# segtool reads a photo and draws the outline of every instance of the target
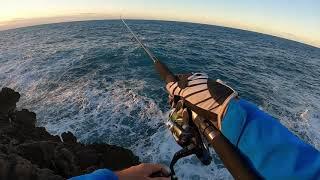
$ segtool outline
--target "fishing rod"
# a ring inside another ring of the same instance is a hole
[[[181,101],[175,101],[179,104],[172,108],[167,125],[177,143],[183,148],[174,154],[170,164],[171,175],[171,179],[178,179],[175,175],[173,166],[179,159],[190,155],[195,154],[204,165],[209,165],[211,162],[211,157],[208,148],[204,142],[205,141],[210,144],[218,155],[225,166],[235,179],[246,180],[250,180],[261,179],[257,173],[253,170],[237,148],[214,126],[212,125],[200,115],[190,110],[190,108]],[[125,26],[146,53],[154,63],[155,68],[166,83],[177,82],[178,78],[169,70],[167,66],[160,61],[141,41],[127,24],[124,19],[120,18]],[[178,108],[186,106],[192,115],[191,117],[192,121],[186,121],[178,114],[182,110]]]
[[[131,29],[121,17],[121,20],[126,27],[135,39],[147,54],[150,58],[155,64],[158,60],[159,61],[155,55],[146,47],[134,33]]]
[[[157,71],[158,71],[160,75],[166,82],[166,83],[173,82],[177,81],[177,79],[175,75],[168,69],[166,65],[161,62],[151,51],[147,48],[135,34],[127,24],[124,20],[124,19],[121,18],[121,20],[125,26],[132,35],[134,38],[139,44],[150,58],[153,62]]]

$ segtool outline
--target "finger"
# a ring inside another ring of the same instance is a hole
[[[169,94],[168,101],[170,103],[168,104],[172,106],[174,101],[174,97]]]
[[[174,93],[176,92],[175,91],[179,90],[178,91],[181,89],[178,87],[178,82],[171,82],[167,84],[166,83],[166,88],[170,95],[175,96],[173,95],[178,95]]]
[[[158,171],[158,174],[162,175],[159,177],[169,177],[171,175],[170,171],[167,167],[163,166],[162,167],[160,171]]]
[[[170,180],[170,177],[156,177],[154,178],[148,178],[151,180]]]
[[[160,172],[165,175],[169,175],[170,173],[165,169],[168,169],[164,166],[160,164],[155,164],[147,163],[149,164],[145,164],[145,169],[148,173],[150,175],[157,172]]]
[[[188,82],[188,77],[191,75],[189,74],[179,74],[181,75],[177,75],[177,77],[178,81],[170,82],[167,84],[166,83],[166,88],[169,93],[169,94],[174,95],[178,95],[181,90],[187,86]]]
[[[187,109],[185,109],[187,108],[183,109],[182,116],[183,122],[189,122],[189,113]]]
[[[202,79],[203,78],[208,79],[208,75],[205,73],[196,73],[192,74],[192,75],[188,77],[188,80]]]

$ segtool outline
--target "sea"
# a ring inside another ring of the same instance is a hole
[[[50,133],[59,135],[63,132],[70,131],[83,143],[108,143],[131,149],[144,162],[162,163],[168,165],[174,153],[180,149],[165,126],[169,110],[165,88],[165,84],[154,69],[152,62],[133,39],[120,20],[99,20],[89,21],[60,23],[43,25],[0,31],[0,87],[10,87],[22,94],[17,108],[26,108],[37,113],[37,126],[44,126]],[[320,48],[281,38],[264,34],[219,26],[190,23],[166,21],[128,20],[128,24],[159,59],[168,65],[174,73],[204,72],[214,79],[221,79],[236,90],[242,98],[249,100],[276,118],[293,133],[306,142],[320,150]],[[214,152],[212,150],[213,162],[208,166],[204,166],[193,156],[182,159],[176,164],[175,169],[180,179],[233,179]]]

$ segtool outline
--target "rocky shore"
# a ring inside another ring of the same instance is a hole
[[[48,133],[44,127],[36,127],[36,114],[25,109],[19,110],[16,109],[16,104],[19,100],[20,94],[9,88],[3,88],[0,92],[0,180],[13,179],[18,180],[22,179],[27,180],[40,180],[44,179],[53,180],[57,180],[64,179],[90,172],[100,168],[107,168],[113,170],[119,170],[139,163],[139,159],[129,150],[117,146],[105,144],[85,144],[79,143],[74,135],[70,132],[66,132],[58,136],[54,136]]]

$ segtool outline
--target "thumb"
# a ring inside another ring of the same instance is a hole
[[[145,171],[147,171],[149,175],[157,173],[158,174],[168,175],[170,174],[166,169],[166,167],[160,164],[154,164],[148,163],[150,164],[146,164],[145,167]]]

